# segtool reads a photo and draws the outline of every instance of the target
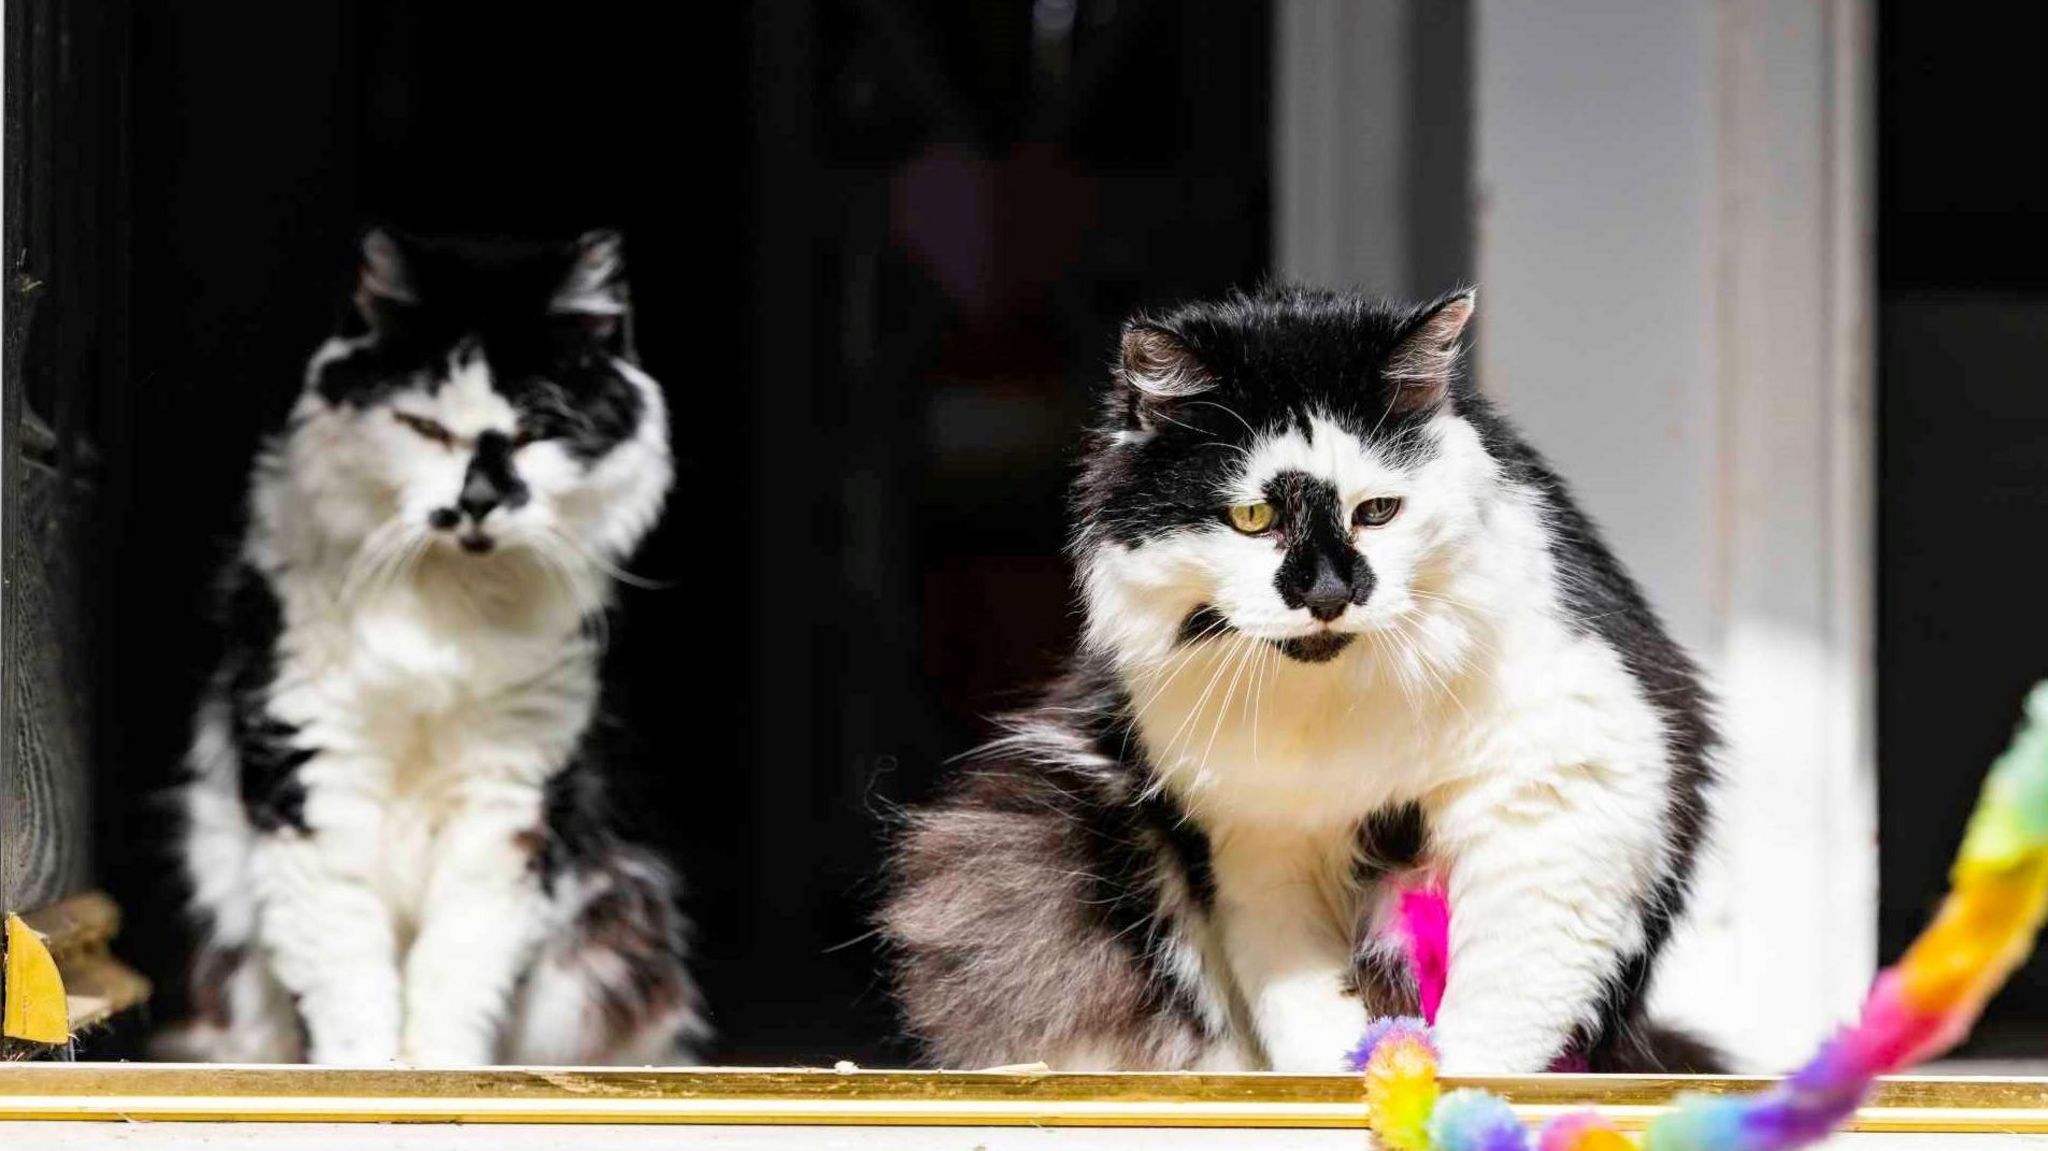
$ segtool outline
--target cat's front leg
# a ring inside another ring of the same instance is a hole
[[[1644,944],[1642,899],[1660,864],[1660,789],[1643,773],[1587,764],[1499,776],[1456,794],[1432,815],[1431,845],[1448,863],[1451,912],[1449,977],[1434,1030],[1445,1074],[1528,1073],[1546,1070],[1579,1034],[1599,1027],[1601,998],[1608,983]]]
[[[401,1024],[396,934],[390,908],[376,889],[366,867],[379,857],[381,815],[374,801],[352,802],[342,796],[319,796],[311,813],[323,816],[307,831],[288,827],[262,835],[251,856],[258,905],[257,936],[277,980],[291,992],[307,1033],[307,1059],[316,1064],[383,1065],[399,1055]]]
[[[539,789],[521,784],[495,783],[474,788],[438,831],[417,935],[405,964],[404,1060],[418,1066],[472,1066],[493,1062],[519,978],[529,965],[545,929],[546,903],[534,866],[534,836],[541,819]]]
[[[1332,1074],[1345,1069],[1345,1057],[1359,1041],[1367,1021],[1363,1004],[1350,990],[1350,945],[1330,907],[1327,856],[1295,834],[1237,835],[1220,839],[1214,860],[1217,914],[1224,951],[1260,1048],[1272,1070],[1309,1074]]]

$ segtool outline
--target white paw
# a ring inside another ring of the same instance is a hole
[[[1346,1013],[1341,1017],[1330,1020],[1330,1026],[1296,1029],[1287,1036],[1269,1038],[1267,1053],[1272,1070],[1285,1073],[1311,1075],[1325,1075],[1351,1072],[1349,1057],[1362,1038],[1365,1025],[1361,1012],[1355,1021]]]
[[[493,1062],[488,1045],[478,1043],[466,1037],[421,1037],[406,1039],[397,1058],[407,1066],[440,1068],[485,1066]]]
[[[1540,1036],[1521,1036],[1505,1029],[1490,1035],[1466,1029],[1448,1031],[1440,1026],[1433,1031],[1433,1039],[1439,1053],[1439,1072],[1446,1076],[1471,1076],[1536,1073],[1546,1069],[1551,1057],[1552,1042]]]
[[[308,1062],[321,1065],[359,1067],[383,1067],[393,1065],[398,1059],[395,1042],[381,1042],[374,1036],[352,1035],[339,1037],[329,1037],[316,1041],[309,1046]]]

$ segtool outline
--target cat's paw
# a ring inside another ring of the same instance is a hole
[[[1357,1044],[1364,1025],[1354,1028],[1347,1026],[1351,1022],[1347,1017],[1338,1025],[1311,1032],[1298,1032],[1281,1042],[1268,1041],[1268,1056],[1271,1070],[1283,1073],[1306,1075],[1348,1074],[1353,1070],[1349,1057]]]
[[[492,1062],[489,1046],[464,1037],[409,1038],[402,1046],[396,1059],[405,1066],[441,1068],[486,1066]]]
[[[400,1057],[393,1044],[377,1042],[374,1038],[360,1037],[348,1037],[337,1040],[316,1041],[310,1045],[307,1054],[307,1062],[320,1065],[375,1068],[399,1065]]]
[[[1555,1043],[1541,1033],[1517,1030],[1504,1026],[1496,1030],[1455,1026],[1448,1028],[1440,1024],[1433,1031],[1432,1037],[1439,1053],[1439,1074],[1446,1076],[1471,1076],[1536,1073],[1546,1070],[1554,1054]]]
[[[1347,1058],[1369,1021],[1362,1002],[1344,992],[1341,970],[1300,970],[1266,982],[1256,995],[1254,1010],[1255,1032],[1272,1070],[1289,1074],[1327,1075],[1348,1072]]]

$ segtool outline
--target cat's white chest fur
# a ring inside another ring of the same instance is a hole
[[[483,573],[503,586],[465,586],[452,582],[464,573],[454,568],[432,574],[445,582],[414,582],[336,610],[312,591],[289,611],[273,708],[324,750],[305,770],[308,819],[358,850],[351,869],[365,877],[402,921],[414,917],[433,873],[441,831],[457,813],[486,803],[504,809],[508,834],[539,824],[542,785],[589,722],[598,696],[594,641],[582,634],[580,617],[563,597],[520,585],[502,569]]]
[[[1226,640],[1192,656],[1162,685],[1137,684],[1139,725],[1148,761],[1166,787],[1203,821],[1299,829],[1305,834],[1338,833],[1379,808],[1411,795],[1435,774],[1433,766],[1450,734],[1441,727],[1435,704],[1426,720],[1394,689],[1348,651],[1329,665],[1300,665],[1263,644],[1257,651]]]
[[[1479,655],[1467,662],[1441,661],[1427,671],[1394,666],[1403,655],[1365,636],[1327,664],[1305,664],[1230,641],[1212,642],[1165,671],[1132,683],[1148,763],[1164,785],[1204,821],[1347,835],[1360,820],[1389,805],[1414,800],[1469,778],[1588,759],[1660,759],[1662,732],[1654,709],[1611,649],[1547,617],[1534,616],[1472,640]]]
[[[1326,664],[1301,664],[1224,641],[1205,645],[1172,680],[1132,684],[1148,763],[1215,843],[1217,962],[1227,967],[1263,1040],[1265,1064],[1284,1070],[1331,1071],[1364,1024],[1363,1005],[1342,990],[1362,906],[1350,875],[1359,827],[1370,814],[1410,800],[1423,804],[1429,826],[1429,867],[1457,893],[1465,878],[1499,870],[1524,872],[1606,906],[1623,906],[1654,872],[1663,843],[1664,745],[1658,716],[1612,650],[1547,615],[1532,614],[1483,637],[1484,657],[1442,666],[1427,680],[1402,679],[1368,637]],[[1575,826],[1615,849],[1606,859],[1573,858],[1570,843],[1551,839],[1522,852],[1508,833],[1518,818]],[[1603,946],[1625,951],[1635,944],[1632,922],[1619,919]],[[1459,1024],[1462,968],[1454,961],[1446,1020]],[[1461,1060],[1486,1055],[1454,1030]]]
[[[338,603],[316,587],[288,603],[282,679],[294,689],[292,706],[312,722],[340,727],[344,736],[375,744],[396,762],[451,757],[464,743],[538,717],[526,714],[537,706],[552,710],[586,704],[595,687],[595,643],[582,634],[583,616],[573,601],[545,586],[546,573],[520,569],[503,560],[470,561],[451,555],[416,581],[355,602]],[[464,561],[476,564],[474,574],[459,570]]]

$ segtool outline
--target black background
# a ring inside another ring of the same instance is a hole
[[[1881,954],[1893,958],[1922,926],[1946,886],[1946,871],[1986,765],[2006,745],[2027,687],[2048,673],[2048,612],[2042,605],[2048,554],[2048,186],[2037,151],[2021,143],[2044,109],[2041,63],[2014,28],[1960,19],[1937,6],[1890,0],[1879,5],[1878,103],[1879,313],[1876,351],[1880,402],[1878,576]],[[2038,958],[2004,992],[1979,1034],[1979,1049],[2041,1055],[2040,1023],[2048,1018],[2048,963]]]
[[[104,460],[93,580],[101,879],[130,912],[122,949],[159,980],[158,1018],[177,1015],[181,946],[161,790],[171,781],[213,645],[206,617],[210,574],[232,546],[250,451],[295,397],[305,358],[331,326],[364,219],[423,229],[565,235],[598,224],[625,230],[645,366],[669,389],[681,473],[665,521],[632,568],[673,588],[628,592],[613,638],[614,710],[636,750],[629,810],[684,869],[720,1062],[904,1061],[865,925],[887,812],[928,791],[944,757],[967,748],[987,714],[1044,673],[1070,633],[1060,508],[1074,434],[1129,307],[1252,281],[1264,272],[1268,229],[1265,6],[1095,5],[1065,30],[1035,26],[1031,4],[578,5],[571,20],[425,4],[309,2],[264,6],[145,3],[106,19],[97,65],[127,99],[97,113],[127,137],[129,364],[84,418]]]

